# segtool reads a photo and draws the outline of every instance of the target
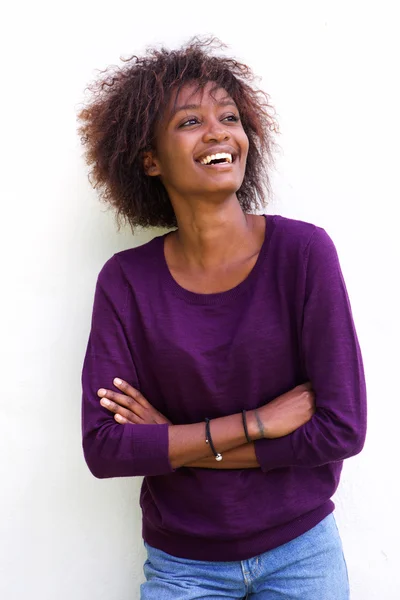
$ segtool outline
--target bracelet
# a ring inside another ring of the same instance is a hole
[[[244,410],[243,409],[242,413],[243,429],[244,427],[245,436],[247,440],[248,443],[252,443],[252,441],[249,435],[247,425],[246,411]]]
[[[221,454],[217,452],[212,441],[210,429],[210,419],[206,418],[205,420],[205,424],[206,432],[205,430],[206,436],[206,443],[209,444],[212,451],[215,457],[216,461],[221,461],[223,458]]]
[[[255,409],[255,415],[257,422],[258,427],[262,438],[265,438],[266,436],[264,426],[262,421],[258,413],[258,411],[259,410]]]

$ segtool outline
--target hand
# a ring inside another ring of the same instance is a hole
[[[107,409],[114,413],[114,419],[121,424],[162,424],[166,423],[172,426],[172,423],[151,405],[141,393],[126,382],[120,379],[116,378],[113,382],[115,386],[123,392],[123,394],[102,388],[98,390],[97,394],[101,397],[100,404]]]
[[[291,433],[309,421],[315,412],[315,395],[312,389],[311,382],[299,385],[268,403],[257,410],[258,416],[261,422],[259,425],[257,422],[255,411],[251,411],[251,423],[252,433],[257,427],[258,431],[253,439],[257,439],[257,437],[274,438],[282,437]],[[264,435],[260,435],[260,429],[264,428]],[[249,432],[251,436],[254,434]]]

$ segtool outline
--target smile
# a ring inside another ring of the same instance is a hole
[[[204,166],[208,166],[225,165],[227,166],[232,164],[235,160],[235,155],[234,157],[231,153],[224,152],[220,153],[212,154],[204,156],[196,161],[197,162]]]

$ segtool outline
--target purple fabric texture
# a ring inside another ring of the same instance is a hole
[[[266,236],[257,261],[247,278],[233,289],[221,293],[199,294],[183,289],[173,278],[164,259],[164,236],[158,236],[147,244],[115,254],[100,271],[96,288],[91,329],[83,370],[83,446],[86,461],[92,473],[98,478],[144,476],[140,501],[143,514],[143,537],[148,544],[173,555],[196,560],[242,561],[294,539],[321,521],[334,507],[331,498],[337,487],[343,460],[361,451],[366,433],[366,393],[362,359],[343,277],[334,244],[325,231],[315,225],[270,214],[266,218]],[[168,425],[119,425],[100,404],[96,391],[101,387],[115,389],[111,381],[117,376],[129,382],[175,424],[188,424],[257,408],[306,380],[311,381],[316,395],[316,412],[310,422],[284,438],[256,441],[256,452],[261,469],[218,470],[186,468],[172,470],[168,456]]]

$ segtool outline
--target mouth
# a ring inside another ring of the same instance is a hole
[[[197,163],[205,167],[210,168],[223,167],[227,167],[233,164],[236,160],[237,156],[233,154],[224,152],[214,154],[206,155],[196,160]]]

